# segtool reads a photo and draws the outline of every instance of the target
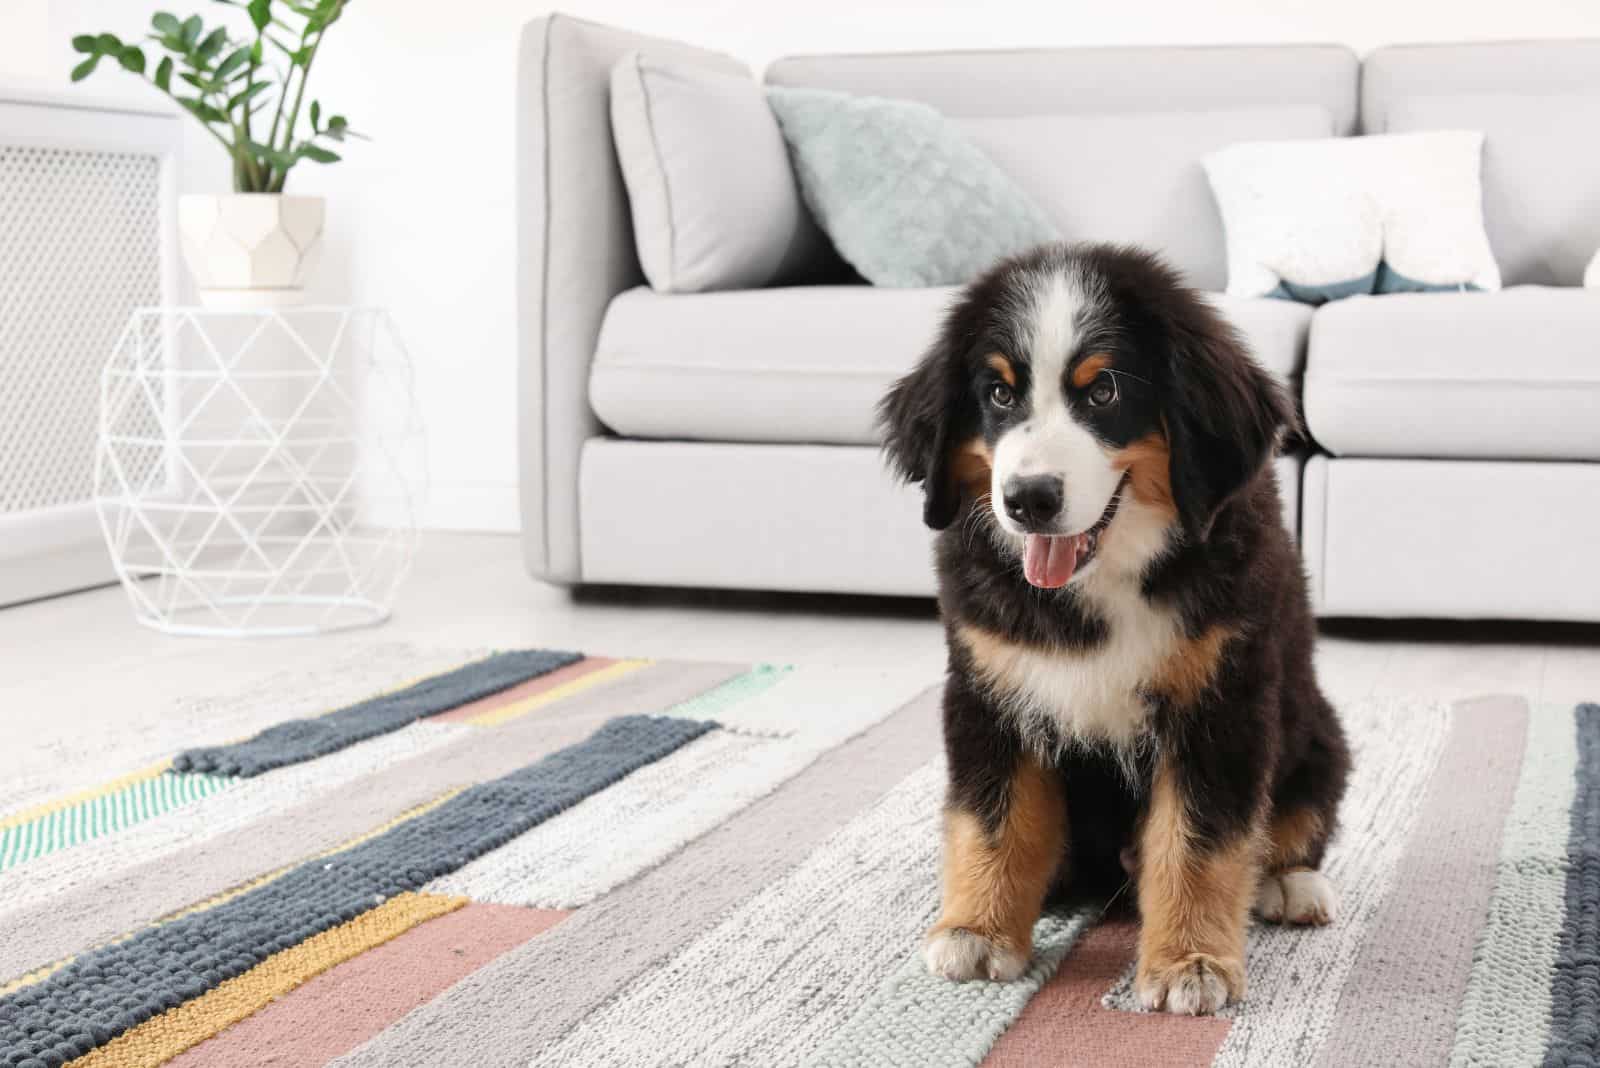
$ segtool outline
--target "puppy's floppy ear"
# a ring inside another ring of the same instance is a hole
[[[1205,540],[1221,508],[1251,480],[1274,454],[1282,431],[1295,423],[1293,408],[1284,390],[1252,359],[1237,331],[1197,297],[1193,306],[1171,327],[1173,345],[1165,401],[1173,499],[1186,534],[1194,543]]]
[[[885,450],[894,468],[907,481],[922,483],[924,490],[924,521],[931,529],[942,530],[954,521],[961,508],[961,488],[952,465],[952,449],[977,431],[977,412],[960,355],[952,339],[953,330],[948,324],[938,341],[927,352],[917,367],[895,384],[879,405],[879,420],[885,431]]]

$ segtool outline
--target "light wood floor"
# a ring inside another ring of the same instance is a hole
[[[572,596],[526,577],[515,538],[496,536],[434,534],[427,538],[391,622],[381,627],[316,638],[247,641],[166,637],[134,624],[120,590],[108,588],[0,610],[0,775],[88,730],[111,735],[171,713],[183,700],[240,693],[271,675],[336,661],[367,645],[400,641],[441,648],[549,646],[616,655],[829,664],[908,658],[925,664],[931,682],[942,670],[944,649],[931,602],[620,590]],[[1337,703],[1372,695],[1412,694],[1446,698],[1495,692],[1564,704],[1600,699],[1600,628],[1526,625],[1350,624],[1326,628],[1317,649],[1323,687]]]

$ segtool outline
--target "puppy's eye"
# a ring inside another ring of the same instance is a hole
[[[1103,407],[1114,403],[1118,396],[1117,386],[1114,377],[1107,372],[1101,372],[1090,385],[1087,395],[1088,403],[1093,407]]]
[[[1010,409],[1015,404],[1015,395],[1013,389],[1004,382],[995,382],[989,390],[989,400],[997,407],[1004,409]]]

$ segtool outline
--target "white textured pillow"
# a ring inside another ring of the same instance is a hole
[[[1438,132],[1237,144],[1206,156],[1203,162],[1224,220],[1229,274],[1227,293],[1238,296],[1276,296],[1312,303],[1363,293],[1437,290],[1500,289],[1501,280],[1484,226],[1480,172],[1483,134],[1469,131]]]
[[[826,239],[808,214],[795,181],[784,140],[760,86],[747,74],[713,70],[632,52],[612,68],[611,111],[614,140],[629,196],[639,259],[652,288],[666,293],[762,287],[813,273],[831,257]]]

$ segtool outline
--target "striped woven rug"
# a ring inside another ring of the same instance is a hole
[[[832,669],[627,660],[536,649],[471,655],[403,649],[378,667],[296,679],[126,742],[109,782],[72,782],[73,770],[0,787],[0,1065],[817,1065],[1593,1065],[1600,1056],[1600,707],[1534,708],[1512,697],[1447,704],[1375,700],[1343,709],[1357,767],[1328,869],[1344,900],[1338,923],[1316,931],[1256,927],[1249,942],[1249,1000],[1215,1019],[1139,1014],[1128,991],[1135,929],[1086,909],[1044,917],[1031,970],[1018,982],[949,984],[926,975],[917,947],[937,908],[938,821],[942,790],[937,688],[908,668]]]

